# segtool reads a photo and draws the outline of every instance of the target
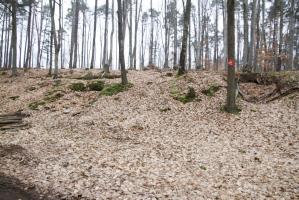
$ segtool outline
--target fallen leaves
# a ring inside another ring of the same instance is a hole
[[[7,175],[16,176],[25,182],[35,185],[44,192],[50,191],[60,193],[67,197],[73,196],[79,199],[148,199],[152,198],[177,199],[219,198],[224,199],[261,199],[265,198],[284,199],[296,198],[296,190],[298,186],[297,173],[299,169],[297,162],[299,108],[287,106],[289,101],[298,101],[298,99],[285,99],[266,104],[253,104],[238,99],[238,103],[242,108],[240,115],[232,115],[219,111],[225,100],[226,91],[224,87],[225,83],[219,74],[211,72],[192,72],[180,79],[173,77],[149,70],[145,72],[129,72],[129,79],[134,85],[130,89],[112,96],[100,96],[99,92],[87,91],[82,93],[69,90],[67,86],[77,80],[62,78],[59,86],[54,86],[51,79],[29,79],[21,77],[12,83],[5,83],[6,79],[2,80],[0,90],[4,97],[0,97],[1,112],[8,112],[20,107],[32,115],[27,119],[32,125],[31,129],[19,131],[15,134],[0,134],[0,145],[19,145],[26,150],[26,155],[38,159],[38,165],[23,165],[9,157],[2,161],[0,168]],[[173,99],[169,92],[174,80],[183,91],[191,87],[202,101],[183,104]],[[41,109],[37,111],[26,110],[28,103],[42,99],[54,87],[65,91],[63,96],[56,101],[47,103],[50,109]],[[221,86],[214,96],[206,96],[200,92],[206,89],[211,85]],[[19,98],[13,101],[7,98],[15,95],[13,91],[18,91]],[[29,93],[25,89],[35,85],[37,89]],[[108,84],[118,83],[120,80],[106,80]],[[80,77],[82,72],[75,70],[73,76]],[[47,82],[43,88],[38,85],[42,82]],[[37,73],[34,77],[41,77]]]

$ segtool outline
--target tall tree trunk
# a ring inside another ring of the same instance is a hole
[[[265,13],[266,8],[265,4],[265,0],[262,0],[262,47],[265,52],[267,49],[266,35],[265,26],[266,28]]]
[[[181,75],[185,73],[186,69],[185,64],[186,66],[186,58],[187,46],[188,36],[190,21],[191,4],[191,0],[187,0],[186,5],[186,6],[184,14],[184,21],[183,34],[182,43],[182,47],[180,55],[180,64],[179,68],[178,75]]]
[[[3,48],[4,50],[3,46],[4,48],[3,42],[4,44],[4,34],[5,26],[5,22],[7,19],[7,15],[8,14],[4,13],[2,24],[1,38],[0,45],[0,68],[4,67],[3,66],[2,64],[3,58]]]
[[[191,23],[190,25],[191,19],[191,15],[190,13],[189,27],[189,31],[188,35],[189,33],[188,40],[188,60],[189,58],[188,63],[188,70],[191,70],[192,64],[192,58],[191,43]]]
[[[280,19],[279,28],[279,46],[278,50],[279,52],[278,59],[277,68],[281,69],[282,65],[282,58],[281,60],[282,53],[283,37],[283,30],[284,26],[283,28],[284,23],[283,22],[284,18],[282,17],[284,17],[283,8],[283,2],[280,0],[279,3],[279,15],[280,13],[279,17]]]
[[[168,1],[166,0],[164,2],[164,12],[165,16],[164,19],[165,35],[165,44],[164,51],[165,57],[164,64],[164,68],[169,68],[169,61],[168,63],[169,57],[169,45],[168,41],[169,29],[169,20],[167,15],[168,11],[167,7],[168,5]]]
[[[42,35],[43,19],[44,14],[43,11],[43,0],[41,0],[41,7],[40,18],[40,22],[38,32],[37,36],[38,34],[37,40],[38,38],[38,43],[37,58],[37,68],[40,69],[41,67],[41,57],[40,55],[42,50],[41,47],[41,39]]]
[[[30,57],[31,49],[31,26],[32,10],[32,0],[29,0],[29,12],[28,16],[27,33],[27,46],[26,59],[23,67],[25,68],[23,69],[27,69],[29,66]]]
[[[95,64],[95,48],[96,38],[97,22],[97,14],[98,0],[95,0],[94,18],[93,36],[92,47],[91,61],[90,65],[90,69],[93,69]]]
[[[228,11],[227,4],[228,6],[227,0],[223,0],[223,22],[224,28],[223,32],[224,38],[224,51],[223,49],[224,53],[224,67],[226,71],[227,67],[227,61],[226,63],[228,56],[227,48],[226,48],[228,44],[228,36],[226,35],[228,35],[227,31],[228,33],[227,25],[228,27],[227,22],[227,9]]]
[[[240,18],[240,12],[238,12],[237,28],[237,70],[241,69],[240,68],[240,49],[241,37],[241,33],[240,29],[241,31]]]
[[[85,66],[85,55],[86,39],[86,14],[84,10],[83,12],[83,16],[82,23],[83,21],[82,28],[83,26],[82,31],[82,39],[81,43],[82,41],[81,46],[81,68],[82,70]]]
[[[55,52],[55,56],[54,61],[55,65],[54,74],[53,78],[56,79],[58,78],[58,62],[60,47],[59,41],[60,41],[57,37],[55,25],[55,18],[54,20],[55,12],[55,1],[51,0],[49,0],[49,4],[51,13],[51,35],[53,36]],[[61,16],[59,16],[59,21],[61,20]],[[60,1],[60,5],[61,7],[61,3]],[[59,24],[61,24],[60,22]]]
[[[137,54],[137,36],[138,36],[137,34],[139,23],[140,16],[142,8],[142,5],[143,1],[141,0],[139,10],[138,9],[138,0],[136,0],[135,9],[136,9],[135,12],[135,31],[134,36],[135,36],[134,40],[133,57],[134,58],[133,63],[133,69],[136,70]]]
[[[216,13],[215,22],[215,38],[214,53],[214,60],[215,70],[218,71],[218,39],[219,41],[218,36],[218,2],[216,2],[216,11],[215,15]]]
[[[123,7],[124,8],[125,7],[124,2],[121,1],[123,0],[117,0],[118,4],[118,31],[119,49],[119,59],[121,67],[121,83],[124,85],[128,84],[126,69],[125,65],[124,50],[124,34],[123,30],[124,30],[123,26],[123,22],[124,18],[126,18],[123,13],[124,11]]]
[[[10,37],[11,39],[9,28],[11,22],[11,18],[9,15],[8,18],[6,21],[6,28],[7,32],[6,30],[5,42],[6,40],[5,45],[4,60],[4,68],[7,69],[9,64],[9,49],[11,40]]]
[[[54,35],[53,35],[55,31],[52,30],[52,18],[51,20],[51,25],[50,40],[50,50],[49,54],[50,53],[49,63],[50,62],[49,66],[50,64],[49,69],[48,76],[52,76],[53,62],[53,45]]]
[[[278,31],[278,13],[279,1],[281,0],[275,0],[274,3],[274,20],[273,37],[273,43],[272,47],[273,51],[274,67],[274,68],[276,71],[280,71],[280,68],[278,66],[278,43],[277,39]]]
[[[206,13],[205,20],[205,25],[206,23],[205,27],[206,31],[205,32],[205,65],[206,69],[209,69],[210,68],[209,63],[209,33],[208,29],[209,25],[209,18],[207,14]]]
[[[80,4],[80,0],[76,0],[75,16],[74,31],[74,55],[73,64],[72,68],[77,68],[78,48],[78,32],[79,16]]]
[[[235,1],[233,0],[228,0],[227,3],[227,24],[228,44],[227,48],[228,56],[227,64],[228,66],[228,80],[227,93],[227,97],[226,110],[231,113],[236,111],[237,110],[236,103],[236,95],[235,90],[236,92],[235,73],[235,26],[234,28],[235,20],[234,16],[235,6]]]
[[[150,10],[151,26],[150,39],[149,58],[149,65],[155,64],[153,62],[153,56],[154,40],[154,27],[153,12],[153,5],[152,0],[150,0],[150,4],[151,6]]]
[[[144,56],[145,53],[144,48],[144,42],[145,26],[145,19],[142,19],[142,32],[141,47],[141,70],[145,69],[144,68],[145,59]]]
[[[17,2],[13,1],[12,0],[11,6],[12,4],[12,12],[11,10],[12,16],[12,35],[11,39],[12,55],[12,76],[17,76]]]
[[[246,69],[248,68],[248,48],[249,50],[248,43],[249,45],[248,36],[248,32],[249,28],[248,21],[248,0],[243,0],[243,16],[244,22],[243,20],[244,25],[244,29],[243,33],[244,35],[244,39],[243,56],[243,68]]]
[[[251,70],[252,72],[255,67],[254,65],[254,61],[256,54],[256,29],[257,23],[256,25],[257,9],[257,5],[258,1],[257,0],[253,0],[253,4],[252,13],[251,22],[250,39],[251,37],[250,44],[249,58],[248,62],[250,72]]]
[[[174,0],[175,9],[174,18],[174,23],[175,21],[174,28],[174,55],[173,62],[174,60],[173,66],[176,66],[177,64],[177,62],[178,58],[177,60],[178,44],[178,35],[177,20],[177,0]]]
[[[105,13],[105,21],[104,38],[104,46],[103,53],[102,64],[104,67],[104,71],[105,73],[109,73],[109,64],[107,62],[107,54],[108,50],[107,50],[108,34],[108,22],[109,6],[109,0],[106,0]]]
[[[259,27],[260,21],[260,16],[261,6],[260,1],[258,1],[257,6],[257,11],[255,23],[256,25],[256,43],[254,57],[253,64],[254,68],[253,68],[255,72],[259,72],[261,71],[260,66],[258,63],[259,56],[260,44],[260,25]]]
[[[294,39],[295,33],[294,35],[295,21],[295,0],[291,0],[291,4],[289,18],[289,29],[288,46],[288,68],[292,70],[294,70],[295,69],[294,64],[294,54],[293,56],[294,48]]]
[[[114,0],[112,0],[112,12],[111,10],[112,14],[111,12],[112,17],[111,19],[112,23],[112,27],[110,37],[110,50],[109,59],[108,64],[109,62],[109,68],[112,67],[113,51],[113,43],[114,37],[113,39],[114,33],[114,9],[115,11],[114,6]]]
[[[201,30],[202,32],[201,27],[202,29],[201,20],[201,0],[198,0],[197,4],[198,9],[197,13],[198,21],[198,32],[197,47],[198,51],[197,49],[197,61],[196,68],[199,69],[202,67],[201,54],[202,50],[201,45]]]
[[[128,24],[129,28],[129,69],[132,69],[133,65],[133,51],[132,53],[133,49],[133,1],[131,0],[129,0],[129,26]]]

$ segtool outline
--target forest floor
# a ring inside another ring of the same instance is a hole
[[[0,131],[0,172],[0,197],[17,186],[24,198],[33,199],[40,193],[42,199],[268,199],[299,199],[299,108],[299,94],[296,93],[269,103],[250,103],[238,98],[237,102],[241,110],[239,114],[231,114],[221,111],[226,99],[226,84],[221,74],[207,71],[191,72],[186,76],[178,78],[165,72],[149,71],[141,72],[130,71],[127,78],[134,85],[126,91],[110,96],[102,96],[93,91],[75,92],[69,89],[70,83],[87,81],[70,78],[83,75],[87,71],[75,71],[72,75],[63,70],[60,82],[46,77],[46,71],[30,71],[15,78],[4,74],[0,75],[0,115],[20,110],[29,115],[23,120],[30,125],[21,129]],[[192,86],[198,96],[196,100],[185,104],[173,98],[173,90],[185,91]],[[221,86],[219,91],[209,97],[201,92],[212,85]],[[7,185],[7,177],[13,178],[15,186],[9,186],[9,190],[3,190]],[[46,98],[58,92],[57,98]],[[119,78],[105,82],[120,82]]]

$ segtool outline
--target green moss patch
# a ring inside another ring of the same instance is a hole
[[[64,96],[64,93],[60,92],[61,91],[58,91],[54,92],[53,93],[51,92],[47,95],[46,96],[44,99],[44,101],[50,102],[54,102],[58,100],[59,99]]]
[[[27,106],[32,110],[38,110],[39,106],[45,105],[47,103],[44,101],[35,101],[31,103]]]
[[[86,90],[86,87],[84,83],[80,82],[76,83],[72,83],[69,87],[71,90],[81,92]]]
[[[202,93],[206,95],[211,97],[215,95],[215,93],[216,93],[220,90],[221,86],[216,85],[212,85],[207,89],[202,91]]]
[[[102,91],[104,89],[105,83],[102,81],[92,81],[94,82],[90,82],[87,84],[87,88],[91,91]]]
[[[123,92],[127,90],[131,87],[132,87],[132,84],[122,85],[124,84],[117,83],[113,83],[115,84],[110,84],[105,86],[101,92],[101,95],[108,96],[112,96],[117,94],[121,92]]]
[[[187,93],[181,93],[177,87],[175,86],[173,86],[171,90],[171,95],[174,99],[179,101],[185,104],[186,103],[192,102],[194,101],[198,101],[197,95],[194,88],[192,87],[188,87],[188,89]]]

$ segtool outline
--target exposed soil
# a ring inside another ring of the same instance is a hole
[[[55,194],[57,199],[299,199],[299,162],[298,148],[299,144],[299,94],[295,93],[269,103],[251,103],[238,98],[237,103],[241,110],[239,114],[229,114],[221,111],[226,99],[226,83],[220,74],[212,72],[192,72],[180,78],[151,70],[144,72],[129,72],[129,81],[134,85],[128,90],[112,96],[102,96],[96,91],[73,92],[68,86],[72,83],[79,82],[88,83],[88,80],[78,80],[71,77],[82,77],[86,71],[76,71],[72,74],[62,70],[62,77],[59,82],[46,77],[46,71],[31,71],[16,78],[11,78],[5,75],[0,78],[0,115],[21,110],[29,116],[23,122],[31,124],[27,129],[0,131],[0,168],[3,185],[3,195],[17,188],[15,194],[26,200],[36,193],[28,193],[16,182],[6,177],[15,177],[26,186],[35,190],[39,194]],[[197,99],[185,104],[173,98],[173,94],[186,93],[190,87],[194,88]],[[242,88],[259,96],[264,89],[271,90],[271,86],[257,90],[255,85],[247,84]],[[219,90],[209,96],[202,94],[212,85],[219,86]],[[109,80],[105,83],[121,82],[119,79]]]

